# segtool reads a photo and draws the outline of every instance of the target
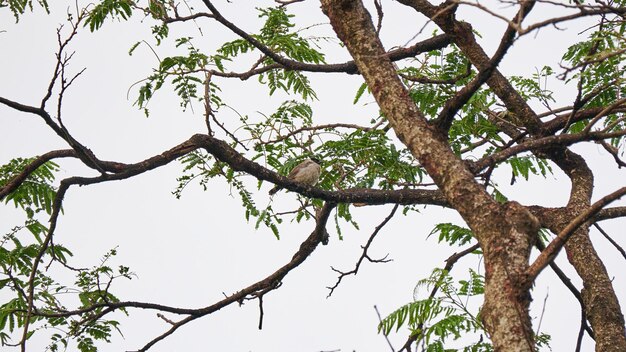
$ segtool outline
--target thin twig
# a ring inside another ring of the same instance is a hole
[[[383,334],[384,337],[386,341],[392,352],[395,352],[395,350],[389,339],[387,335]],[[374,308],[378,318],[379,322],[379,324],[382,323],[382,318],[380,313],[376,305],[374,305]]]
[[[596,223],[593,224],[593,225],[620,253],[626,260],[626,251],[615,241]]]
[[[355,268],[347,272],[341,271],[332,267],[330,268],[336,272],[340,274],[334,286],[328,287],[329,291],[327,298],[331,296],[336,288],[339,286],[343,278],[349,275],[356,275],[364,259],[369,259],[367,260],[373,263],[383,263],[391,261],[387,259],[387,255],[381,259],[374,259],[370,258],[368,254],[368,250],[374,239],[380,231],[391,219],[395,214],[399,206],[397,203],[389,214],[375,229],[364,246],[362,246],[363,251],[355,266]]]

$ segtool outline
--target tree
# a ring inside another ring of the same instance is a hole
[[[495,4],[449,1],[436,5],[424,0],[400,0],[394,3],[321,0],[321,10],[333,33],[318,28],[321,17],[294,16],[301,0],[268,2],[257,9],[260,26],[256,29],[224,11],[239,11],[237,5],[209,1],[189,2],[106,0],[69,9],[66,23],[57,31],[57,53],[52,75],[36,104],[12,96],[10,87],[1,87],[0,101],[12,118],[22,113],[37,117],[67,145],[30,158],[14,157],[0,169],[0,200],[24,211],[24,222],[3,236],[1,254],[3,301],[0,310],[1,341],[26,351],[30,338],[48,329],[50,350],[60,350],[75,343],[80,351],[95,351],[98,340],[109,341],[115,330],[124,330],[114,312],[124,312],[132,317],[134,308],[155,311],[170,327],[138,350],[145,351],[189,323],[236,303],[258,300],[262,328],[264,297],[272,292],[322,244],[334,245],[348,226],[359,228],[355,215],[373,205],[392,204],[392,210],[373,231],[352,271],[336,270],[339,279],[330,288],[331,295],[348,275],[356,274],[365,260],[382,264],[367,251],[383,227],[402,210],[407,219],[421,216],[423,205],[440,206],[457,212],[464,221],[440,223],[431,232],[445,246],[467,245],[416,285],[430,289],[430,294],[403,305],[380,321],[379,331],[387,335],[404,325],[410,330],[402,350],[443,351],[451,343],[463,342],[465,351],[535,351],[548,343],[549,335],[534,331],[530,311],[534,283],[549,265],[579,302],[583,317],[576,349],[585,333],[595,340],[596,351],[625,351],[624,320],[612,280],[589,235],[592,226],[610,238],[598,222],[626,216],[625,206],[608,206],[626,193],[615,167],[624,167],[624,51],[624,3],[612,2],[558,4],[546,1],[509,2],[512,15]],[[205,188],[221,179],[240,200],[247,221],[281,238],[287,219],[296,221],[300,232],[311,222],[314,228],[290,260],[268,276],[199,308],[118,298],[114,289],[121,278],[134,278],[131,268],[108,264],[118,251],[114,248],[90,268],[76,267],[71,258],[81,250],[55,239],[66,198],[93,185],[133,179],[177,161],[183,166],[174,195],[180,198],[187,186],[198,183]],[[182,112],[201,108],[205,130],[139,162],[109,161],[88,140],[77,135],[67,123],[67,98],[83,76],[70,63],[75,59],[72,45],[83,32],[106,32],[117,23],[138,19],[153,32],[150,40],[142,33],[125,33],[136,41],[129,53],[148,47],[158,59],[158,65],[129,91],[136,97],[134,104],[149,117],[159,108],[158,100],[169,88],[177,95]],[[500,71],[513,44],[573,22],[587,28],[582,38],[567,29],[558,35],[577,41],[562,53],[561,67],[542,66],[532,77],[506,76]],[[372,98],[380,111],[357,124],[335,116],[327,123],[313,114],[313,106],[323,106],[312,77],[329,80],[362,78],[353,100],[355,105]],[[506,178],[514,188],[532,190],[531,175],[550,175],[568,180],[571,186],[566,204],[554,207],[539,204],[525,205],[507,197]],[[613,193],[593,194],[595,172],[578,146],[596,142],[615,162],[602,171],[616,176]],[[258,79],[257,94],[267,94],[276,105],[272,113],[239,113],[252,99],[229,100],[232,82]],[[321,156],[324,171],[317,187],[304,186],[283,177],[304,158]],[[473,27],[483,21],[504,23],[494,54],[488,54]],[[51,11],[46,1],[0,0],[18,22],[28,18],[27,11]],[[386,27],[398,22],[398,12],[409,12],[413,22],[403,24],[414,37],[405,46],[393,39],[381,41]],[[299,205],[286,213],[273,208],[280,192],[262,206],[268,186],[281,186],[298,196]],[[459,280],[450,273],[458,259],[471,255],[481,259],[482,270],[469,270],[469,279]],[[580,292],[554,260],[563,247],[583,286]],[[65,159],[77,160],[92,172],[90,177],[83,169],[57,181]],[[466,304],[472,296],[484,297],[480,310]],[[336,58],[348,51],[351,60],[339,64]],[[559,94],[547,89],[548,82],[567,93]],[[202,42],[223,39],[212,48]],[[470,20],[460,20],[472,9]]]

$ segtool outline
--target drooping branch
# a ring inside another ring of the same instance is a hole
[[[301,245],[290,261],[272,274],[263,279],[212,305],[207,307],[196,310],[193,314],[182,320],[176,323],[166,332],[154,339],[137,351],[140,352],[147,351],[155,344],[173,333],[182,326],[196,319],[207,315],[217,311],[232,303],[243,301],[247,297],[254,294],[277,286],[287,274],[305,261],[321,242],[326,231],[325,227],[331,212],[334,208],[336,204],[327,202],[322,209],[317,220],[315,228],[306,240]]]
[[[623,247],[619,245],[616,241],[612,239],[610,235],[601,227],[596,223],[593,223],[594,227],[612,244],[620,253],[625,260],[626,258],[626,252]]]
[[[332,267],[330,268],[335,272],[339,273],[339,277],[333,286],[327,287],[329,291],[327,298],[328,298],[332,295],[334,291],[340,284],[343,278],[349,275],[356,275],[364,259],[366,259],[371,262],[378,263],[384,262],[388,262],[387,256],[381,259],[373,259],[368,255],[368,250],[374,239],[378,234],[383,227],[388,223],[395,214],[399,206],[396,204],[390,213],[375,229],[364,246],[362,246],[362,253],[356,264],[354,269],[346,272],[341,271]]]
[[[580,292],[572,283],[570,279],[561,269],[554,261],[549,263],[550,267],[557,276],[572,294],[580,304],[580,307],[583,317],[585,317],[581,325],[583,330],[587,332],[592,339],[594,339],[594,333],[587,323],[586,318],[586,312],[584,302],[582,296]],[[541,251],[545,250],[545,245],[539,241],[534,244]]]

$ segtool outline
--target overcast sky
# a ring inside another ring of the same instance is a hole
[[[183,167],[175,163],[128,180],[69,189],[54,240],[74,250],[73,266],[94,266],[108,250],[117,246],[119,254],[111,265],[128,265],[138,278],[118,281],[112,291],[123,300],[137,300],[191,308],[209,305],[270,274],[288,261],[313,229],[314,223],[284,224],[279,241],[268,231],[244,220],[244,209],[223,180],[214,180],[206,192],[194,184],[178,200],[171,194]],[[429,206],[419,214],[397,215],[382,232],[370,250],[375,258],[388,254],[393,261],[385,264],[364,263],[357,277],[346,277],[330,299],[326,297],[337,276],[329,267],[352,270],[370,233],[392,211],[390,206],[365,207],[354,211],[360,230],[344,227],[343,242],[338,239],[332,224],[330,244],[317,249],[310,258],[285,278],[282,287],[264,297],[264,330],[258,331],[258,301],[250,301],[240,307],[234,305],[187,325],[154,347],[152,351],[313,351],[328,350],[389,351],[385,338],[375,332],[378,321],[374,304],[384,316],[412,300],[415,284],[456,250],[436,244],[436,238],[425,238],[437,222],[459,222],[460,217],[451,211]],[[158,62],[151,50],[143,44],[129,57],[128,50],[137,41],[151,38],[148,23],[136,15],[130,22],[108,23],[96,34],[83,29],[69,47],[76,52],[69,70],[87,69],[69,91],[63,105],[63,121],[72,134],[102,159],[132,163],[157,154],[205,130],[201,105],[182,113],[174,94],[163,91],[151,102],[149,119],[133,105],[138,90],[134,84],[149,75]],[[66,9],[53,3],[51,16],[38,9],[22,18],[17,25],[7,8],[0,11],[0,96],[37,106],[47,88],[53,70],[57,27],[64,22]],[[553,336],[553,351],[573,351],[580,318],[578,303],[549,270],[544,271],[533,291],[532,317],[536,329],[546,300],[542,329]],[[351,104],[361,79],[342,75],[309,75],[319,98],[314,104],[316,122],[362,122],[376,116],[378,110],[370,96],[357,105]],[[0,165],[13,158],[33,156],[68,146],[39,119],[0,106]],[[562,31],[547,29],[518,41],[502,63],[504,75],[531,74],[546,64],[558,69],[558,60],[566,46],[584,37],[576,35],[585,27],[571,24]],[[504,169],[494,176],[508,196],[525,204],[559,206],[565,203],[570,186],[562,173],[509,186],[510,172]],[[226,103],[254,119],[273,112],[286,95],[267,96],[267,90],[253,80],[219,80]],[[152,311],[131,310],[128,318],[118,315],[124,336],[115,335],[111,346],[101,350],[135,350],[170,327]],[[381,35],[387,48],[428,38],[431,28],[414,38],[426,20],[394,2],[383,1],[387,23]],[[596,199],[623,185],[624,174],[594,145],[575,149],[587,156],[596,173]],[[208,20],[173,26],[171,36],[193,36],[196,45],[210,49],[235,36]],[[626,303],[626,282],[619,253],[595,232],[591,236],[609,270],[622,305]],[[474,9],[461,9],[461,18],[483,18],[473,23],[489,53],[496,47],[504,24]],[[216,2],[225,15],[252,32],[259,26],[254,7],[267,5],[271,2]],[[310,1],[290,7],[298,14],[298,28],[321,23],[306,33],[329,35],[333,34],[316,1]],[[0,212],[0,234],[23,222],[22,213],[5,205]],[[58,179],[75,175],[95,175],[74,161],[62,160]],[[274,208],[285,211],[297,208],[296,194],[281,192],[274,197]],[[572,90],[553,82],[559,107],[573,102]],[[483,272],[476,258],[465,258],[454,269],[461,279],[470,267]],[[624,246],[623,219],[602,224]],[[267,205],[269,184],[254,193],[258,206]],[[217,116],[233,127],[237,115],[223,108]],[[346,52],[336,48],[327,62],[344,62],[349,58]],[[407,329],[389,337],[397,350],[407,338]],[[37,337],[29,344],[32,351],[41,350],[47,341]],[[563,254],[556,260],[566,272],[573,273]],[[173,52],[169,44],[156,49],[161,58]],[[540,6],[531,20],[548,15]],[[582,350],[592,350],[592,344],[587,341]],[[580,288],[580,280],[573,274],[572,281]],[[60,271],[68,285],[73,279]],[[255,180],[249,177],[249,184],[254,190]]]

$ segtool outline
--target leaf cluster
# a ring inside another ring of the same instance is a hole
[[[13,14],[18,23],[20,16],[24,14],[28,10],[33,11],[33,0],[0,0],[0,8],[8,7]],[[49,14],[49,6],[47,0],[37,0],[37,4],[43,8]]]
[[[438,242],[440,243],[444,241],[451,245],[457,245],[461,246],[465,244],[470,243],[474,238],[474,234],[470,229],[466,228],[450,223],[441,223],[436,225],[434,229],[429,233],[428,237],[438,234]]]
[[[581,68],[569,77],[565,76],[567,82],[577,81],[582,98],[576,108],[607,107],[626,95],[626,82],[624,78],[626,67],[622,64],[626,58],[626,39],[624,35],[626,31],[626,23],[620,18],[613,19],[605,18],[589,36],[587,40],[582,41],[570,46],[563,56],[563,61],[568,63],[575,68]],[[622,119],[623,113],[612,113],[602,120],[602,126],[607,132],[625,129],[626,125]],[[582,131],[591,120],[581,120],[569,126],[569,132],[574,133]],[[623,144],[623,136],[610,139],[611,144],[619,149]]]
[[[103,0],[96,4],[89,12],[86,19],[85,26],[89,26],[90,31],[93,32],[101,28],[107,18],[110,18],[120,20],[127,20],[131,17],[134,4],[132,0]]]
[[[314,63],[318,64],[325,63],[324,54],[313,47],[311,41],[315,39],[304,38],[292,30],[294,25],[290,20],[295,16],[288,14],[285,7],[277,8],[259,8],[259,17],[265,19],[265,23],[258,34],[252,34],[253,38],[276,54],[301,62]],[[301,72],[279,68],[270,70],[259,75],[259,82],[268,86],[270,96],[278,89],[300,95],[304,100],[317,98],[308,78]],[[224,44],[219,48],[215,59],[219,69],[224,72],[223,61],[230,61],[239,55],[251,52],[256,49],[252,44],[242,38]],[[271,65],[275,61],[268,57],[264,57],[261,65]]]
[[[180,100],[180,106],[184,109],[191,106],[193,99],[202,100],[205,96],[198,92],[203,92],[202,88],[205,84],[209,85],[211,103],[218,107],[223,103],[218,95],[219,87],[211,82],[206,82],[206,74],[207,66],[213,62],[212,58],[202,53],[199,49],[194,46],[190,37],[176,39],[176,48],[186,47],[187,55],[169,56],[161,60],[158,68],[154,69],[153,74],[146,78],[144,83],[139,89],[139,94],[135,103],[138,107],[143,109],[147,117],[149,113],[147,105],[157,91],[161,89],[167,80],[169,80]],[[131,55],[136,46],[135,45],[130,51]]]
[[[98,351],[95,343],[99,340],[109,343],[113,331],[119,331],[119,321],[102,318],[102,313],[106,307],[102,306],[91,309],[96,304],[119,302],[118,298],[110,292],[112,281],[120,277],[131,278],[132,275],[127,267],[121,266],[115,271],[105,264],[115,253],[114,249],[105,256],[100,265],[90,269],[74,269],[77,278],[74,286],[66,286],[57,282],[44,271],[38,269],[33,282],[33,296],[34,314],[29,317],[29,325],[37,327],[32,329],[27,337],[31,338],[35,333],[50,329],[55,332],[50,336],[49,351],[66,350],[71,341],[75,341],[77,349],[82,352]],[[17,228],[4,237],[0,252],[0,266],[2,270],[0,281],[0,289],[7,293],[0,305],[0,339],[3,345],[11,342],[11,333],[17,332],[26,323],[28,307],[29,276],[33,266],[33,262],[41,249],[40,243],[24,244],[16,237],[21,228]],[[62,245],[56,244],[47,249],[44,256],[65,265],[72,253]],[[79,308],[85,308],[84,312],[73,317],[54,314],[68,311],[60,299],[69,295],[77,297],[81,304]]]
[[[4,202],[7,203],[12,202],[16,208],[22,208],[30,219],[37,213],[43,211],[50,215],[56,193],[56,189],[52,184],[55,179],[54,173],[58,170],[58,165],[52,161],[48,161],[32,172],[25,181],[21,183],[19,187],[5,197]],[[0,187],[4,186],[12,179],[22,172],[35,158],[17,158],[4,165],[0,166]]]
[[[418,281],[415,290],[424,289],[431,290],[435,287],[440,294],[423,299],[417,299],[399,308],[381,321],[378,327],[379,332],[388,335],[393,330],[397,331],[406,324],[417,343],[426,351],[451,351],[445,347],[450,341],[469,340],[471,336],[478,335],[475,342],[455,350],[468,351],[493,351],[492,345],[482,340],[485,332],[478,314],[472,313],[469,308],[467,298],[474,296],[482,295],[484,291],[484,277],[471,270],[469,279],[459,281],[455,283],[447,271],[440,269],[435,269],[428,278]]]

